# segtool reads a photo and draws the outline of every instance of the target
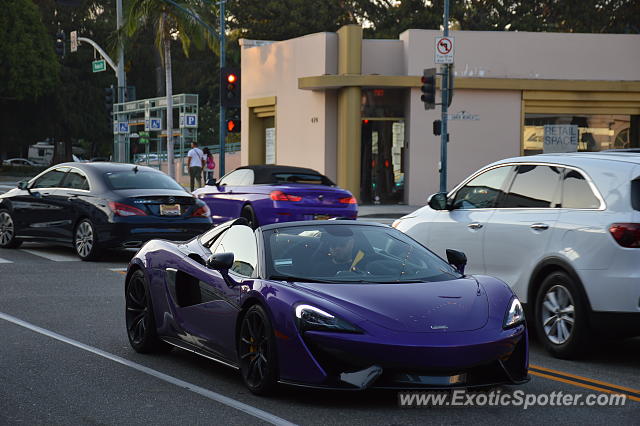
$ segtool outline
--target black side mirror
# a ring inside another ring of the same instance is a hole
[[[432,209],[437,210],[449,210],[450,208],[448,204],[447,194],[443,192],[439,192],[441,193],[436,193],[430,196],[428,200],[428,204]]]
[[[206,185],[209,186],[217,186],[217,183],[215,179],[209,179],[208,181],[207,179]]]
[[[18,181],[17,187],[21,190],[27,190],[28,188],[28,181],[20,181],[19,183]]]
[[[446,253],[448,262],[456,268],[463,276],[464,274],[465,267],[467,263],[467,258],[464,252],[452,249],[446,249]]]
[[[229,270],[232,266],[234,262],[234,253],[218,253],[210,256],[206,262],[206,266],[210,269],[220,270],[221,272],[225,272]]]

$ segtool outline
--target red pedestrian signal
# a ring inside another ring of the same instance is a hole
[[[227,132],[232,133],[236,133],[240,132],[240,120],[234,119],[230,119],[226,121],[227,128]]]

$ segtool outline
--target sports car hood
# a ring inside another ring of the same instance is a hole
[[[341,306],[378,325],[395,331],[414,332],[455,332],[475,330],[483,327],[488,321],[488,300],[485,292],[473,278],[463,278],[457,280],[437,282],[373,284],[362,283],[354,284],[336,284],[296,283],[297,287],[302,288],[333,303]]]

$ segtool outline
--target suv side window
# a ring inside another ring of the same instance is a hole
[[[254,232],[250,227],[243,225],[235,225],[230,228],[216,241],[214,250],[212,250],[213,254],[220,253],[230,252],[234,254],[234,260],[233,265],[230,270],[237,274],[247,277],[251,277],[256,269],[258,256],[257,248],[257,244]]]
[[[589,209],[596,209],[600,207],[600,201],[594,194],[586,179],[579,171],[572,169],[566,169],[563,180],[562,203],[562,208]]]
[[[513,182],[507,195],[500,202],[498,207],[505,208],[542,208],[559,207],[558,192],[558,184],[562,173],[562,169],[554,166],[538,165],[530,165],[524,164],[516,166]]]
[[[503,192],[507,178],[514,166],[501,166],[487,171],[477,176],[460,188],[453,197],[453,209],[466,209],[489,208],[494,207],[498,198]]]

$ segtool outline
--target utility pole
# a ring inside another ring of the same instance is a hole
[[[121,38],[118,43],[118,48],[117,69],[116,73],[117,77],[117,101],[120,105],[125,102],[126,79],[124,68],[124,46],[123,41]],[[128,162],[128,153],[125,148],[125,135],[118,132],[118,149],[116,162]],[[122,0],[116,0],[117,28],[119,32],[123,25],[123,11]],[[124,119],[124,115],[118,113],[116,117],[116,121],[119,122]]]
[[[449,90],[449,81],[451,69],[451,64],[442,64],[441,73],[442,73],[441,86],[441,146],[440,169],[440,192],[447,192],[447,153],[448,131],[447,121],[448,117],[448,106],[450,97]],[[443,19],[444,37],[449,37],[449,0],[444,0],[444,15]]]
[[[226,107],[224,107],[222,98],[224,93],[222,84],[219,89],[219,145],[220,149],[219,162],[219,177],[222,177],[225,173],[225,163],[226,149],[225,145],[226,137]],[[225,31],[225,6],[226,0],[222,0],[218,3],[220,7],[219,12],[220,29],[219,34],[219,70],[221,76],[226,63],[225,56],[226,58],[225,47],[226,40]]]

